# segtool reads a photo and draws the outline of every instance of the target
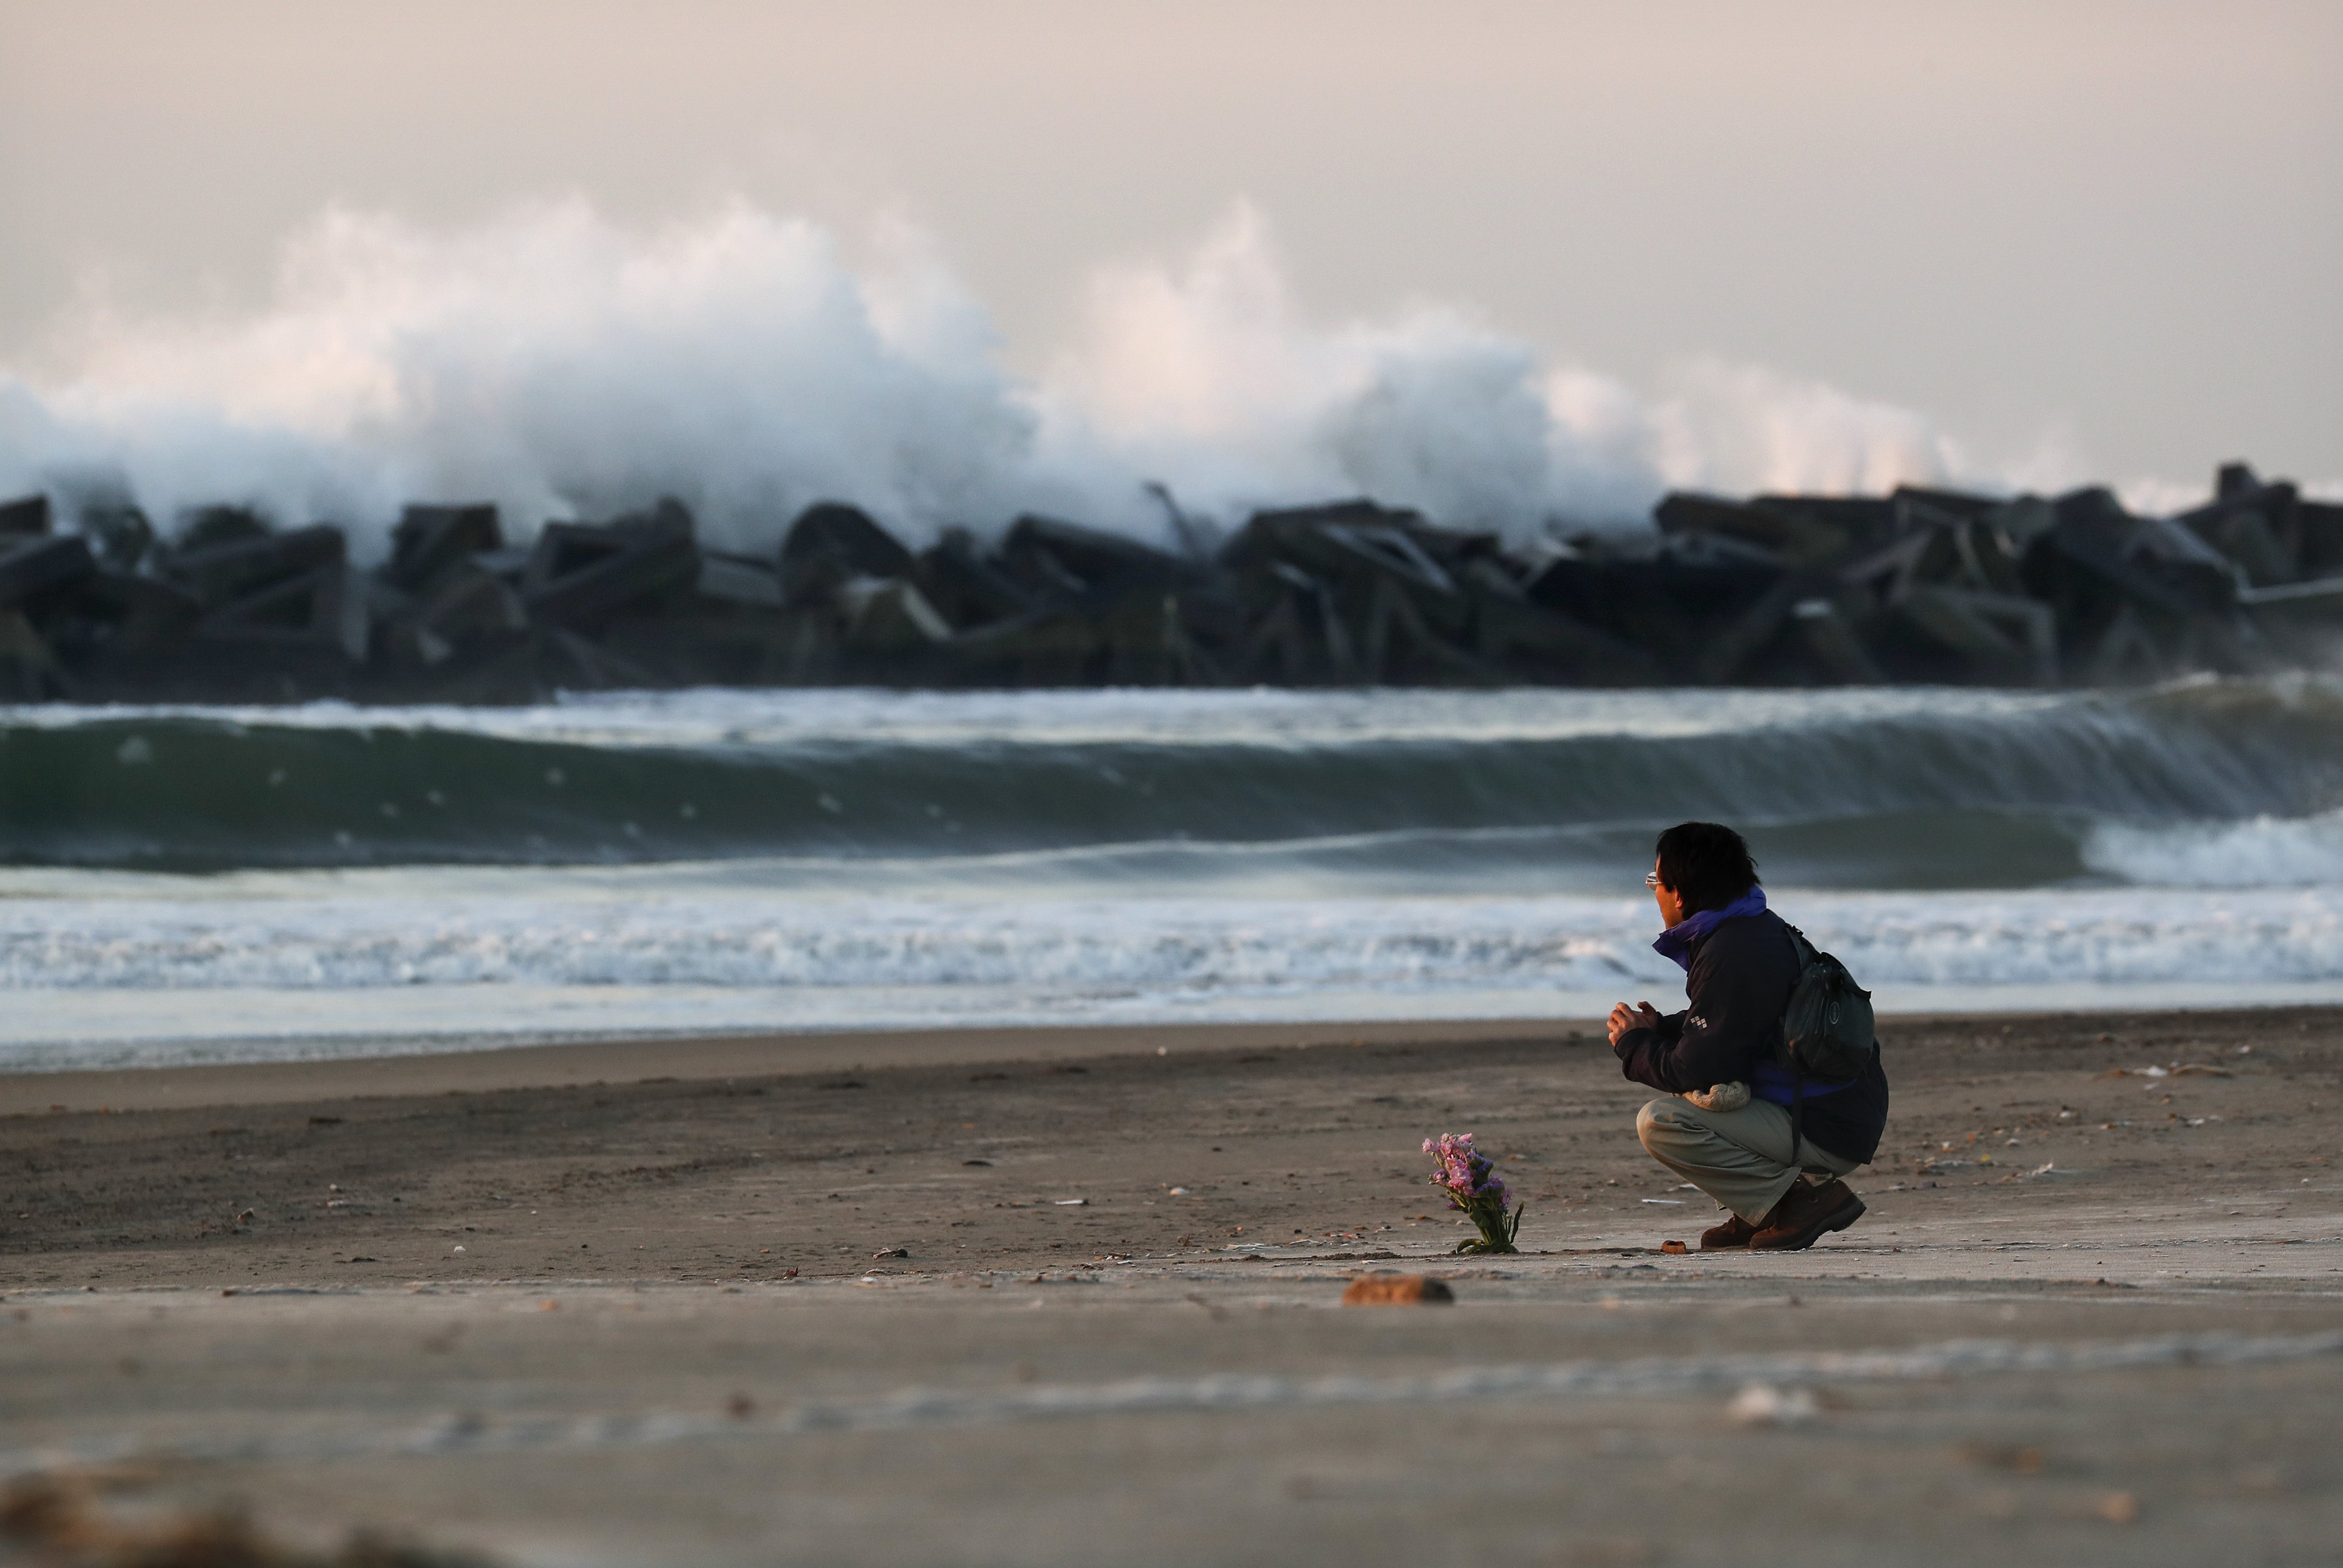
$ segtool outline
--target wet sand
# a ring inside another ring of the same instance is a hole
[[[0,1457],[15,1472],[113,1466],[125,1507],[241,1495],[296,1537],[377,1523],[517,1561],[1243,1562],[1353,1560],[1464,1548],[1534,1563],[2332,1561],[2343,1535],[2342,1010],[1891,1021],[1884,1034],[1896,1103],[1858,1226],[1803,1255],[1661,1254],[1714,1218],[1634,1146],[1631,1086],[1589,1024],[1077,1031],[588,1045],[482,1056],[1,1081],[8,1115]],[[1530,1205],[1517,1258],[1456,1261],[1416,1144],[1441,1131],[1474,1131]],[[1345,1279],[1378,1268],[1450,1276],[1453,1308],[1339,1308]],[[1775,1424],[1738,1422],[1729,1409],[1749,1383],[1773,1387]]]

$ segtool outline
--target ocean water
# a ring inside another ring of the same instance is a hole
[[[1694,816],[1735,822],[1749,835],[1775,907],[1849,964],[1890,1010],[2343,1000],[2343,681],[2200,680],[2125,693],[1399,691],[890,693],[857,690],[606,694],[524,709],[83,708],[0,709],[0,1062],[21,1069],[464,1049],[572,1035],[1097,1021],[1598,1016],[1618,999],[1679,1004],[1680,975],[1648,948],[1658,921],[1640,879],[1657,829]]]

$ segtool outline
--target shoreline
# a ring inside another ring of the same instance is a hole
[[[613,1000],[597,993],[612,988],[448,987],[525,993],[489,1000],[445,998],[417,1011],[416,986],[332,992],[322,1013],[316,991],[239,990],[0,990],[0,1115],[61,1103],[75,1106],[190,1103],[151,1085],[128,1087],[151,1074],[280,1069],[304,1076],[333,1064],[378,1064],[355,1081],[397,1085],[410,1070],[386,1064],[485,1055],[538,1065],[580,1050],[629,1058],[595,1069],[605,1075],[635,1070],[634,1056],[697,1061],[713,1050],[724,1063],[747,1041],[766,1044],[741,1064],[689,1068],[693,1076],[857,1063],[861,1045],[891,1060],[945,1060],[964,1050],[994,1050],[1031,1039],[1106,1051],[1231,1040],[1420,1035],[1473,1040],[1528,1029],[1586,1027],[1620,1000],[1649,1000],[1664,1011],[1684,1005],[1677,988],[1624,979],[1611,987],[1513,988],[1407,997],[1334,989],[1283,1000],[1285,1004],[1162,1009],[1110,997],[1098,1006],[1041,1010],[992,1006],[842,1009],[828,995],[808,1011],[779,990],[750,1006],[691,1010],[668,1019],[639,1005],[640,987]],[[1875,986],[1872,1001],[1880,1020],[1903,1022],[2343,1007],[2340,980]],[[566,1068],[547,1078],[450,1069],[450,1083],[514,1086],[573,1081]]]
[[[1498,1018],[1044,1025],[618,1035],[307,1058],[0,1071],[0,1118],[97,1111],[117,1112],[527,1090],[634,1082],[693,1081],[857,1070],[1362,1045],[1457,1046],[1551,1039],[1557,1043],[1600,1043],[1601,1015],[1562,1013]],[[1883,1040],[1899,1030],[2057,1026],[2062,1021],[2119,1030],[2144,1020],[2262,1014],[2277,1020],[2335,1011],[2338,1001],[2320,996],[2268,1003],[2213,1001],[2192,1006],[2063,1007],[1880,1012]]]
[[[1057,1061],[1190,1052],[1291,1050],[1335,1044],[1462,1044],[1592,1034],[1600,1021],[1582,1018],[1443,1020],[1337,1020],[1321,1023],[1081,1025],[626,1037],[345,1058],[0,1072],[0,1117],[94,1111],[128,1111],[542,1089],[591,1084],[676,1081],[1018,1061]]]

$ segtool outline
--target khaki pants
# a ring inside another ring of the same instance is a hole
[[[1739,1110],[1720,1112],[1703,1110],[1676,1095],[1648,1101],[1637,1114],[1637,1135],[1644,1147],[1656,1160],[1753,1225],[1768,1214],[1801,1175],[1793,1163],[1791,1116],[1785,1108],[1756,1098]],[[1805,1168],[1843,1177],[1856,1166],[1817,1147],[1809,1138],[1799,1151]]]

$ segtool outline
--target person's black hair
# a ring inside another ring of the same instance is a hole
[[[1725,908],[1758,883],[1757,867],[1740,834],[1721,824],[1696,821],[1678,824],[1659,834],[1656,846],[1659,879],[1681,898],[1685,914]]]

